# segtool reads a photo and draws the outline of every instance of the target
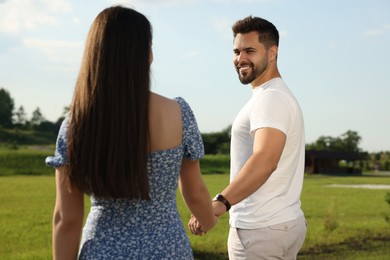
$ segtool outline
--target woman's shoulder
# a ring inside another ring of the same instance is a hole
[[[179,107],[182,114],[187,114],[188,112],[192,113],[192,111],[189,105],[185,99],[181,97],[170,98],[154,93],[152,93],[151,100],[152,107],[157,107],[159,111],[166,110],[172,112],[174,111],[172,110],[177,110]]]
[[[194,117],[193,112],[190,106],[184,98],[179,96],[171,99],[161,95],[154,93],[152,93],[151,99],[152,109],[155,111],[159,111],[159,113],[163,113],[163,111],[167,112],[172,115],[175,111],[180,111],[182,115],[182,119],[184,119],[184,123],[186,123],[186,121],[190,120]]]
[[[155,93],[152,93],[151,97],[151,101],[152,105],[155,105],[161,108],[162,107],[170,108],[179,106],[178,105],[178,100],[177,102],[176,98],[172,99]]]

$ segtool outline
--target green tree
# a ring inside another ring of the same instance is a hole
[[[202,134],[202,138],[204,143],[205,151],[206,154],[229,154],[230,150],[230,142],[231,130],[231,126],[228,126],[220,132],[206,133]]]
[[[61,117],[65,118],[66,116],[70,111],[70,106],[65,106],[62,114]]]
[[[46,121],[46,120],[41,112],[39,107],[37,107],[33,112],[31,120],[31,124],[33,127],[41,125],[42,123]]]
[[[26,124],[27,122],[27,116],[26,114],[23,106],[20,106],[18,110],[15,113],[15,119],[14,121],[15,125],[22,126]]]
[[[347,132],[341,135],[342,143],[342,147],[344,151],[355,152],[361,152],[361,150],[359,147],[359,143],[360,143],[362,139],[358,134],[356,131],[354,131],[348,130]]]
[[[2,126],[5,128],[12,128],[13,124],[12,121],[14,106],[14,102],[10,95],[8,91],[2,88],[0,90],[0,126]]]
[[[320,136],[314,143],[308,144],[306,145],[306,149],[311,150],[337,151],[352,152],[361,152],[361,149],[359,148],[359,144],[362,138],[358,134],[356,131],[349,130],[343,134],[339,137],[324,136]]]

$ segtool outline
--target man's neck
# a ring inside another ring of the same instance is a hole
[[[281,78],[281,76],[277,68],[276,67],[273,71],[265,75],[261,75],[253,81],[251,82],[252,88],[253,89],[254,89],[258,87],[266,82],[275,78]]]

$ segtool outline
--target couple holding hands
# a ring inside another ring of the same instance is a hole
[[[279,33],[273,24],[261,18],[249,16],[233,24],[233,62],[240,81],[251,86],[253,95],[237,114],[231,129],[231,151],[230,184],[211,201],[209,192],[202,178],[199,161],[204,152],[202,139],[192,110],[183,98],[168,99],[150,91],[150,66],[153,60],[151,24],[144,15],[130,8],[115,6],[103,10],[95,19],[89,32],[69,114],[62,124],[59,132],[55,154],[46,159],[46,164],[56,168],[56,202],[53,217],[53,258],[59,259],[193,259],[192,249],[179,215],[176,203],[176,191],[178,186],[192,215],[188,225],[192,234],[203,235],[216,225],[218,217],[229,211],[229,224],[228,251],[230,259],[295,259],[305,239],[306,223],[301,207],[300,196],[303,183],[305,146],[303,116],[298,103],[280,75],[277,65]],[[91,208],[84,225],[84,194],[90,195]]]

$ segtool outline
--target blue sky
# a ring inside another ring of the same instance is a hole
[[[249,15],[260,16],[274,23],[281,35],[278,62],[282,76],[300,103],[305,119],[306,143],[313,142],[323,135],[337,137],[349,130],[357,131],[362,138],[361,149],[371,152],[390,150],[390,14],[390,1],[384,0],[210,0],[147,0],[121,1],[99,0],[0,0],[0,86],[11,92],[16,108],[23,105],[29,117],[38,106],[47,120],[56,121],[61,115],[64,107],[70,103],[87,32],[92,21],[101,10],[116,3],[130,5],[147,16],[153,25],[154,35],[154,62],[152,66],[153,91],[169,97],[182,96],[189,102],[197,118],[202,133],[219,131],[230,125],[239,109],[251,95],[250,85],[241,85],[232,64],[232,42],[231,25],[237,20]]]

